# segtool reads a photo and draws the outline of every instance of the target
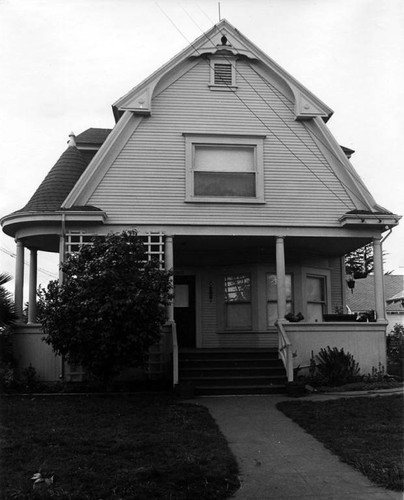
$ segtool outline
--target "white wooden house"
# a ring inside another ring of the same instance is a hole
[[[293,375],[292,365],[308,365],[311,353],[327,346],[343,347],[353,354],[365,372],[385,361],[385,312],[383,291],[382,234],[394,227],[400,218],[377,204],[349,162],[351,151],[341,147],[325,125],[333,111],[251,42],[224,19],[112,105],[117,125],[112,130],[90,129],[71,139],[70,144],[26,206],[2,219],[2,230],[17,241],[16,304],[22,310],[24,247],[31,255],[29,324],[17,328],[21,361],[39,365],[34,356],[41,357],[43,378],[58,378],[60,369],[43,350],[35,321],[36,251],[59,252],[61,258],[94,235],[133,229],[148,238],[148,251],[157,252],[165,266],[174,270],[175,296],[162,344],[166,359],[174,359],[174,382],[178,382],[177,351],[217,357],[220,369],[223,356],[245,352],[274,353],[283,360],[290,381]],[[345,306],[347,289],[343,254],[373,242],[376,323],[323,322],[324,315]],[[305,317],[301,322],[289,322],[284,318],[288,312]],[[239,378],[244,372],[236,361],[232,376]]]

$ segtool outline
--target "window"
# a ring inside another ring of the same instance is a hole
[[[307,312],[307,320],[310,322],[318,322],[323,320],[323,315],[325,311],[326,305],[326,288],[325,277],[321,276],[307,276],[306,281]]]
[[[228,329],[250,330],[252,326],[251,289],[251,276],[248,274],[237,274],[225,276],[224,281],[225,303],[225,328]]]
[[[231,136],[200,136],[185,134],[186,140],[187,186],[186,201],[250,202],[263,202],[263,137]]]
[[[277,303],[277,278],[276,274],[267,273],[266,285],[267,307],[267,327],[269,328],[273,327],[278,318]],[[293,301],[292,278],[292,274],[285,274],[286,290],[286,313],[293,312]]]

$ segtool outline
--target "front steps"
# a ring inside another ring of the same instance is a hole
[[[285,393],[285,387],[287,382],[286,373],[282,362],[278,357],[278,349],[179,349],[179,383],[194,387],[195,395],[241,395]]]

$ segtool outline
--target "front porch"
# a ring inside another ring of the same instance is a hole
[[[287,380],[293,380],[293,368],[308,366],[312,353],[317,354],[321,348],[336,347],[349,351],[360,364],[362,373],[370,373],[373,367],[386,366],[382,254],[380,238],[373,237],[376,323],[335,323],[322,321],[324,315],[345,304],[345,294],[350,293],[344,276],[343,253],[365,241],[349,237],[338,238],[331,234],[321,239],[314,231],[313,237],[290,235],[245,235],[241,236],[188,234],[175,235],[159,232],[157,236],[147,236],[149,254],[157,254],[163,266],[174,273],[175,299],[168,309],[168,321],[161,344],[151,350],[151,372],[155,377],[168,376],[176,386],[181,380],[178,360],[181,349],[192,347],[205,352],[209,349],[219,349],[223,351],[259,349],[263,351],[275,349],[287,372]],[[66,368],[43,341],[40,326],[36,324],[36,249],[31,249],[27,238],[24,242],[17,240],[16,281],[16,301],[18,313],[22,314],[24,246],[30,247],[31,262],[30,271],[28,325],[19,324],[16,329],[15,344],[21,370],[31,363],[44,381],[54,381],[67,377]],[[76,234],[67,232],[60,239],[60,258],[62,259]],[[303,313],[304,320],[298,323],[287,323],[284,318],[288,312]],[[80,232],[80,244],[90,237],[89,232]],[[72,380],[80,376],[73,370],[70,374]],[[189,328],[194,331],[189,338]]]

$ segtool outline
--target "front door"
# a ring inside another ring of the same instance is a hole
[[[195,276],[174,276],[174,318],[176,323],[178,344],[180,348],[196,348],[196,327],[195,298]]]

